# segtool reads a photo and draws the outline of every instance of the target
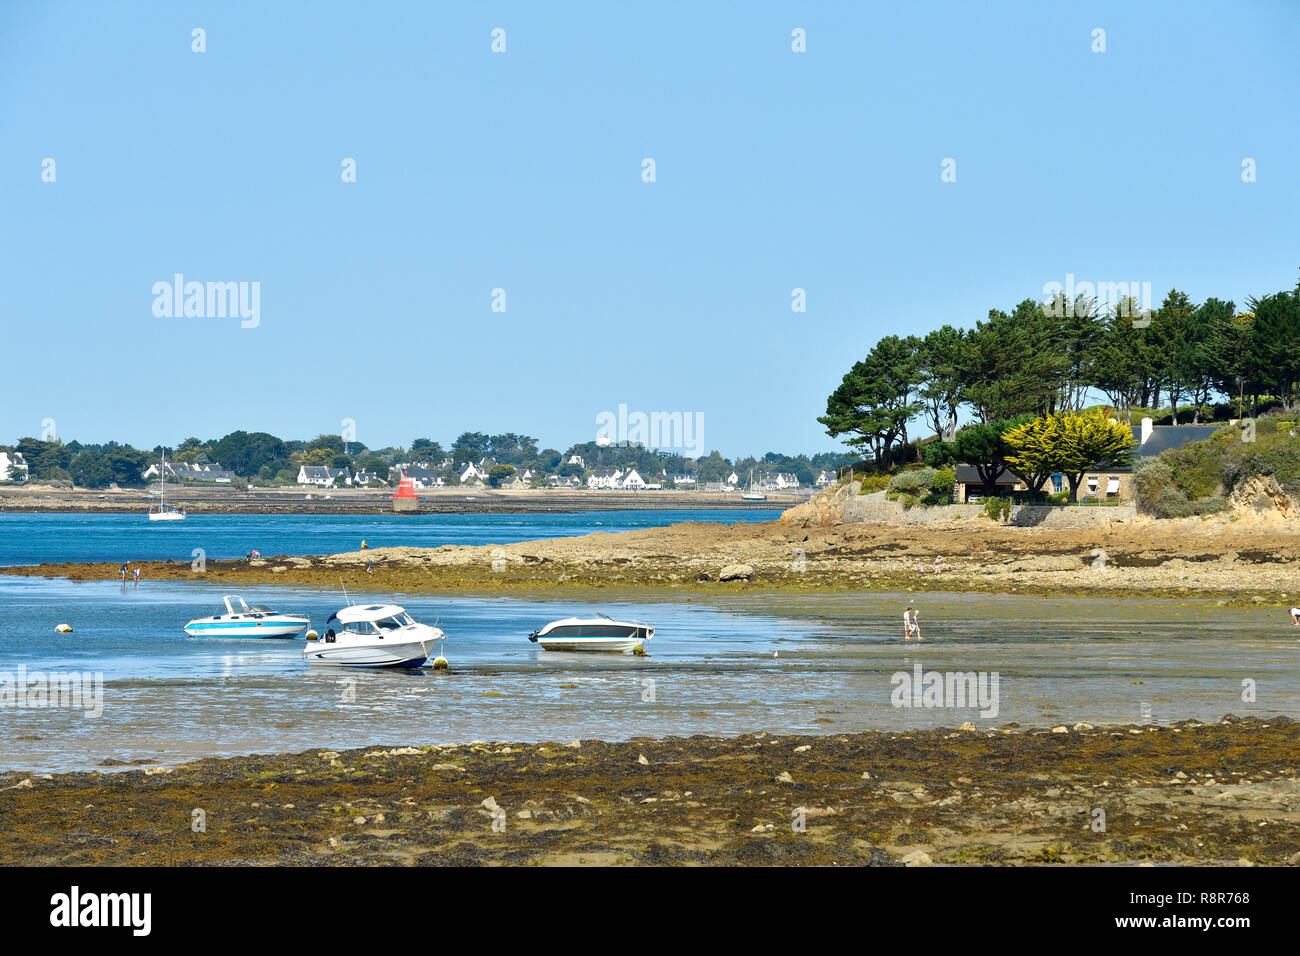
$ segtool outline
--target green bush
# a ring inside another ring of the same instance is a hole
[[[1151,500],[1150,509],[1155,516],[1165,518],[1185,517],[1192,513],[1192,508],[1185,494],[1176,486],[1170,485],[1159,489]]]
[[[890,476],[886,475],[869,475],[861,479],[860,494],[868,494],[886,489],[890,483]]]
[[[955,467],[944,467],[935,470],[930,486],[931,491],[933,495],[942,499],[945,504],[951,502],[956,482]]]
[[[935,470],[931,468],[923,468],[914,470],[902,471],[895,475],[888,483],[888,496],[892,498],[900,494],[910,494],[914,495],[924,490],[929,490],[935,475]]]
[[[1192,502],[1191,507],[1194,513],[1198,515],[1212,514],[1223,511],[1227,505],[1227,498],[1222,495],[1215,494],[1201,497]]]
[[[1009,518],[1012,504],[1010,499],[993,497],[985,500],[984,505],[984,515],[994,521],[1001,521]]]
[[[1172,471],[1169,465],[1160,458],[1149,458],[1136,461],[1133,467],[1132,487],[1137,507],[1147,513],[1158,515],[1156,500],[1159,493],[1172,485]]]

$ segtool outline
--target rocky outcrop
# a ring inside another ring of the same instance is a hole
[[[1295,498],[1284,489],[1274,476],[1254,475],[1241,482],[1233,491],[1229,504],[1232,513],[1237,515],[1274,516],[1290,519],[1300,516],[1300,508]]]
[[[846,520],[845,511],[846,505],[851,508],[861,489],[861,483],[856,481],[831,486],[815,495],[807,502],[795,506],[783,512],[779,520],[782,524],[798,527],[827,527],[840,524]]]

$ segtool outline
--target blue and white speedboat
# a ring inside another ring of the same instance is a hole
[[[184,628],[185,632],[192,637],[295,638],[310,624],[309,618],[302,616],[283,614],[261,607],[249,607],[239,595],[227,595],[223,599],[227,611],[191,621]]]
[[[589,618],[573,617],[550,622],[538,631],[529,634],[529,639],[547,650],[560,651],[603,651],[622,652],[631,651],[643,641],[654,637],[654,626],[641,622],[624,622],[614,620],[604,615]]]

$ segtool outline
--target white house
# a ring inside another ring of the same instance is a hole
[[[567,464],[576,465],[579,467],[585,467],[585,463],[582,456],[575,454],[569,458]]]
[[[675,476],[671,479],[676,487],[693,486],[697,484],[697,479],[693,476],[684,474]]]
[[[331,487],[337,478],[342,477],[346,485],[351,485],[352,479],[346,469],[338,469],[320,466],[301,466],[297,480],[299,485]]]
[[[800,483],[797,476],[791,473],[776,473],[778,474],[765,476],[759,483],[759,487],[765,490],[773,490],[773,491],[799,487]]]
[[[425,467],[408,467],[401,472],[403,476],[411,479],[416,490],[421,490],[432,487],[441,487],[445,485],[445,480],[440,474],[433,470]]]
[[[581,488],[583,484],[582,480],[575,476],[567,478],[556,475],[546,477],[546,482],[549,488]]]
[[[647,484],[634,468],[630,468],[627,473],[617,483],[616,487],[626,490],[641,490],[646,488]]]
[[[10,480],[10,469],[13,468],[22,473],[21,478],[17,476],[15,480],[26,480],[29,473],[29,467],[21,453],[16,452],[0,452],[0,481]]]
[[[826,471],[820,472],[815,481],[816,487],[821,488],[825,487],[831,483],[834,480],[832,474]]]
[[[378,475],[374,473],[358,471],[353,477],[353,484],[359,486],[367,486],[373,482],[378,482]]]
[[[532,470],[526,468],[520,477],[520,480],[524,482],[529,482],[533,479],[534,475]]]
[[[468,484],[474,482],[486,482],[487,478],[487,469],[481,470],[471,462],[467,464],[459,479],[461,484]]]
[[[726,479],[726,483],[733,486],[737,485],[739,481],[739,478],[736,472],[733,471]]]
[[[230,483],[236,475],[233,471],[221,468],[220,464],[212,463],[196,464],[180,462],[168,462],[166,466],[167,476],[176,481],[205,481],[219,483]],[[144,479],[155,479],[160,474],[159,463],[155,463],[142,473]]]
[[[620,487],[621,472],[617,470],[601,469],[592,472],[587,481],[587,487],[593,489],[610,489]]]

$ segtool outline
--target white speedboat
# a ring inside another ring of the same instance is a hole
[[[315,641],[308,641],[303,653],[308,663],[363,667],[421,667],[433,653],[437,643],[446,639],[440,628],[416,622],[401,606],[375,604],[347,606],[330,617],[323,635]]]
[[[551,622],[539,630],[528,635],[529,639],[547,650],[562,651],[603,651],[626,652],[654,636],[654,626],[640,622],[626,622],[614,620],[604,615],[586,618],[572,617]]]
[[[261,607],[249,607],[239,595],[228,595],[223,598],[226,611],[189,622],[183,630],[192,637],[221,637],[294,638],[310,624],[309,617],[283,614]]]

